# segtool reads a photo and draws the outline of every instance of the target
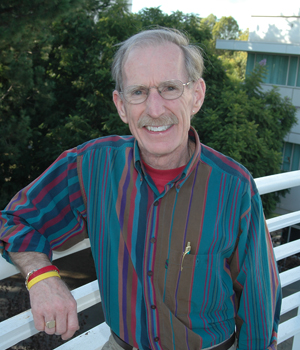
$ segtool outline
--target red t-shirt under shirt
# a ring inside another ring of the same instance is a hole
[[[182,172],[185,167],[185,165],[181,167],[173,169],[162,170],[153,168],[147,164],[143,161],[143,164],[147,172],[151,177],[160,193],[163,192],[165,185],[169,182],[175,178]]]

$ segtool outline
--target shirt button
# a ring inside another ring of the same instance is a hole
[[[156,240],[153,236],[150,240],[151,243],[155,243],[156,241]]]
[[[152,276],[153,274],[153,270],[152,272],[151,270],[147,272],[148,277],[149,276]]]
[[[152,310],[156,309],[156,306],[155,305],[151,305],[151,309],[154,309]]]
[[[160,201],[155,201],[154,204],[154,206],[158,206],[159,202]]]
[[[159,337],[155,337],[154,340],[156,342],[160,341],[159,340]]]

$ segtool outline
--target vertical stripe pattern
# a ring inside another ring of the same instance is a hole
[[[14,197],[5,210],[0,213],[0,247],[5,258],[9,259],[7,251],[39,251],[51,257],[53,249],[66,249],[88,235],[95,264],[106,322],[120,338],[138,349],[177,350],[194,350],[213,346],[229,338],[236,326],[238,338],[238,349],[275,349],[280,309],[281,295],[278,273],[270,238],[265,222],[260,198],[251,175],[246,169],[231,159],[201,144],[195,131],[191,128],[190,137],[196,144],[195,153],[179,177],[168,183],[160,194],[141,163],[138,146],[133,137],[122,137],[114,136],[93,140],[64,153],[37,179]],[[189,243],[192,249],[188,255],[182,254]]]

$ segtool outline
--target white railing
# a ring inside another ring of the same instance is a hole
[[[34,327],[31,311],[28,310],[0,323],[0,350],[4,350],[33,335],[39,332]],[[295,309],[297,315],[279,324],[278,343],[281,343],[290,338],[293,338],[292,350],[299,350],[300,338],[300,286],[299,290],[283,299],[281,315]],[[80,350],[84,348],[91,350],[101,349],[101,345],[108,339],[110,332],[107,324],[103,323],[84,333],[76,337],[56,348],[56,350]],[[300,170],[287,173],[275,175],[259,178],[255,180],[260,194],[268,193],[283,189],[300,186]],[[97,282],[96,280],[72,291],[77,303],[78,312],[86,309],[100,302],[100,297]],[[295,212],[267,220],[268,229],[272,232],[299,223],[300,223],[300,210]],[[300,252],[300,239],[274,248],[277,261],[288,257]],[[295,282],[300,282],[300,265],[287,271],[280,273],[282,287],[288,286]],[[18,270],[0,257],[0,280],[18,273]],[[73,253],[90,247],[88,238],[67,251],[58,253],[54,252],[54,260]]]

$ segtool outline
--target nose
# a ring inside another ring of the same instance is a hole
[[[147,99],[146,102],[146,113],[153,118],[157,118],[164,114],[165,110],[164,103],[165,101],[159,93],[156,87],[151,87],[149,90],[149,94]]]

